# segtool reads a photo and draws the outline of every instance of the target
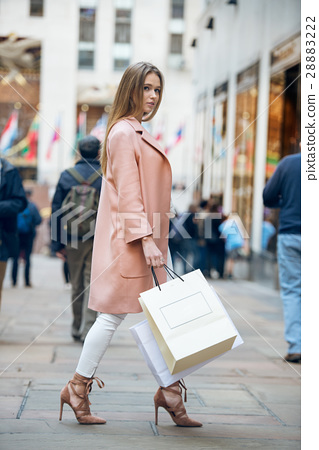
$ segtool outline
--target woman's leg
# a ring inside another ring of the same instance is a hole
[[[88,395],[92,388],[93,381],[95,380],[100,388],[104,387],[104,382],[93,376],[117,328],[126,316],[126,314],[117,315],[109,314],[100,314],[91,328],[86,337],[76,372],[73,377],[61,391],[60,421],[62,418],[63,406],[65,402],[72,408],[79,423],[86,424],[103,424],[107,422],[103,419],[91,414],[90,409]]]
[[[115,331],[122,322],[126,316],[126,314],[121,314],[117,315],[111,314],[105,314],[101,313],[97,318],[95,322],[89,331],[84,342],[83,348],[76,371],[80,375],[89,378],[93,376],[102,358],[106,351]]]

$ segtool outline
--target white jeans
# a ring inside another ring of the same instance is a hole
[[[102,313],[97,318],[95,322],[87,334],[77,368],[76,367],[76,372],[84,377],[91,378],[94,374],[111,341],[112,338],[115,331],[125,318],[127,314],[117,314],[119,315]]]

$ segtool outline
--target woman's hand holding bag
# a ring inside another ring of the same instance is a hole
[[[152,236],[150,235],[151,236],[146,236],[141,239],[142,243],[143,250],[148,267],[160,268],[164,266],[165,261],[162,253],[155,243]]]

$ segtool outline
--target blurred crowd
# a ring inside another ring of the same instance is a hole
[[[174,267],[179,266],[181,272],[186,273],[199,268],[206,277],[219,278],[232,278],[234,273],[234,266],[236,261],[246,254],[247,250],[244,231],[239,217],[235,214],[225,215],[220,204],[215,203],[213,198],[201,201],[198,205],[194,204],[190,205],[188,210],[172,218],[170,223],[169,246]]]

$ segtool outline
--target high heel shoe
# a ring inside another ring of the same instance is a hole
[[[186,393],[187,389],[183,380],[179,380],[173,384],[168,387],[160,387],[156,393],[154,397],[155,413],[155,424],[158,425],[158,408],[163,407],[170,415],[175,424],[182,427],[201,427],[203,424],[188,417],[183,401],[182,396],[182,387],[185,391],[184,398],[185,403],[187,401],[187,397]],[[166,397],[164,393],[164,392],[166,392]]]
[[[60,400],[60,415],[59,420],[62,421],[62,416],[64,403],[67,403],[72,409],[77,419],[80,424],[105,424],[106,420],[96,416],[91,415],[89,404],[91,404],[89,400],[88,395],[92,389],[93,380],[95,380],[100,388],[104,387],[104,382],[97,377],[87,378],[75,373],[74,377],[68,383],[61,391]]]

